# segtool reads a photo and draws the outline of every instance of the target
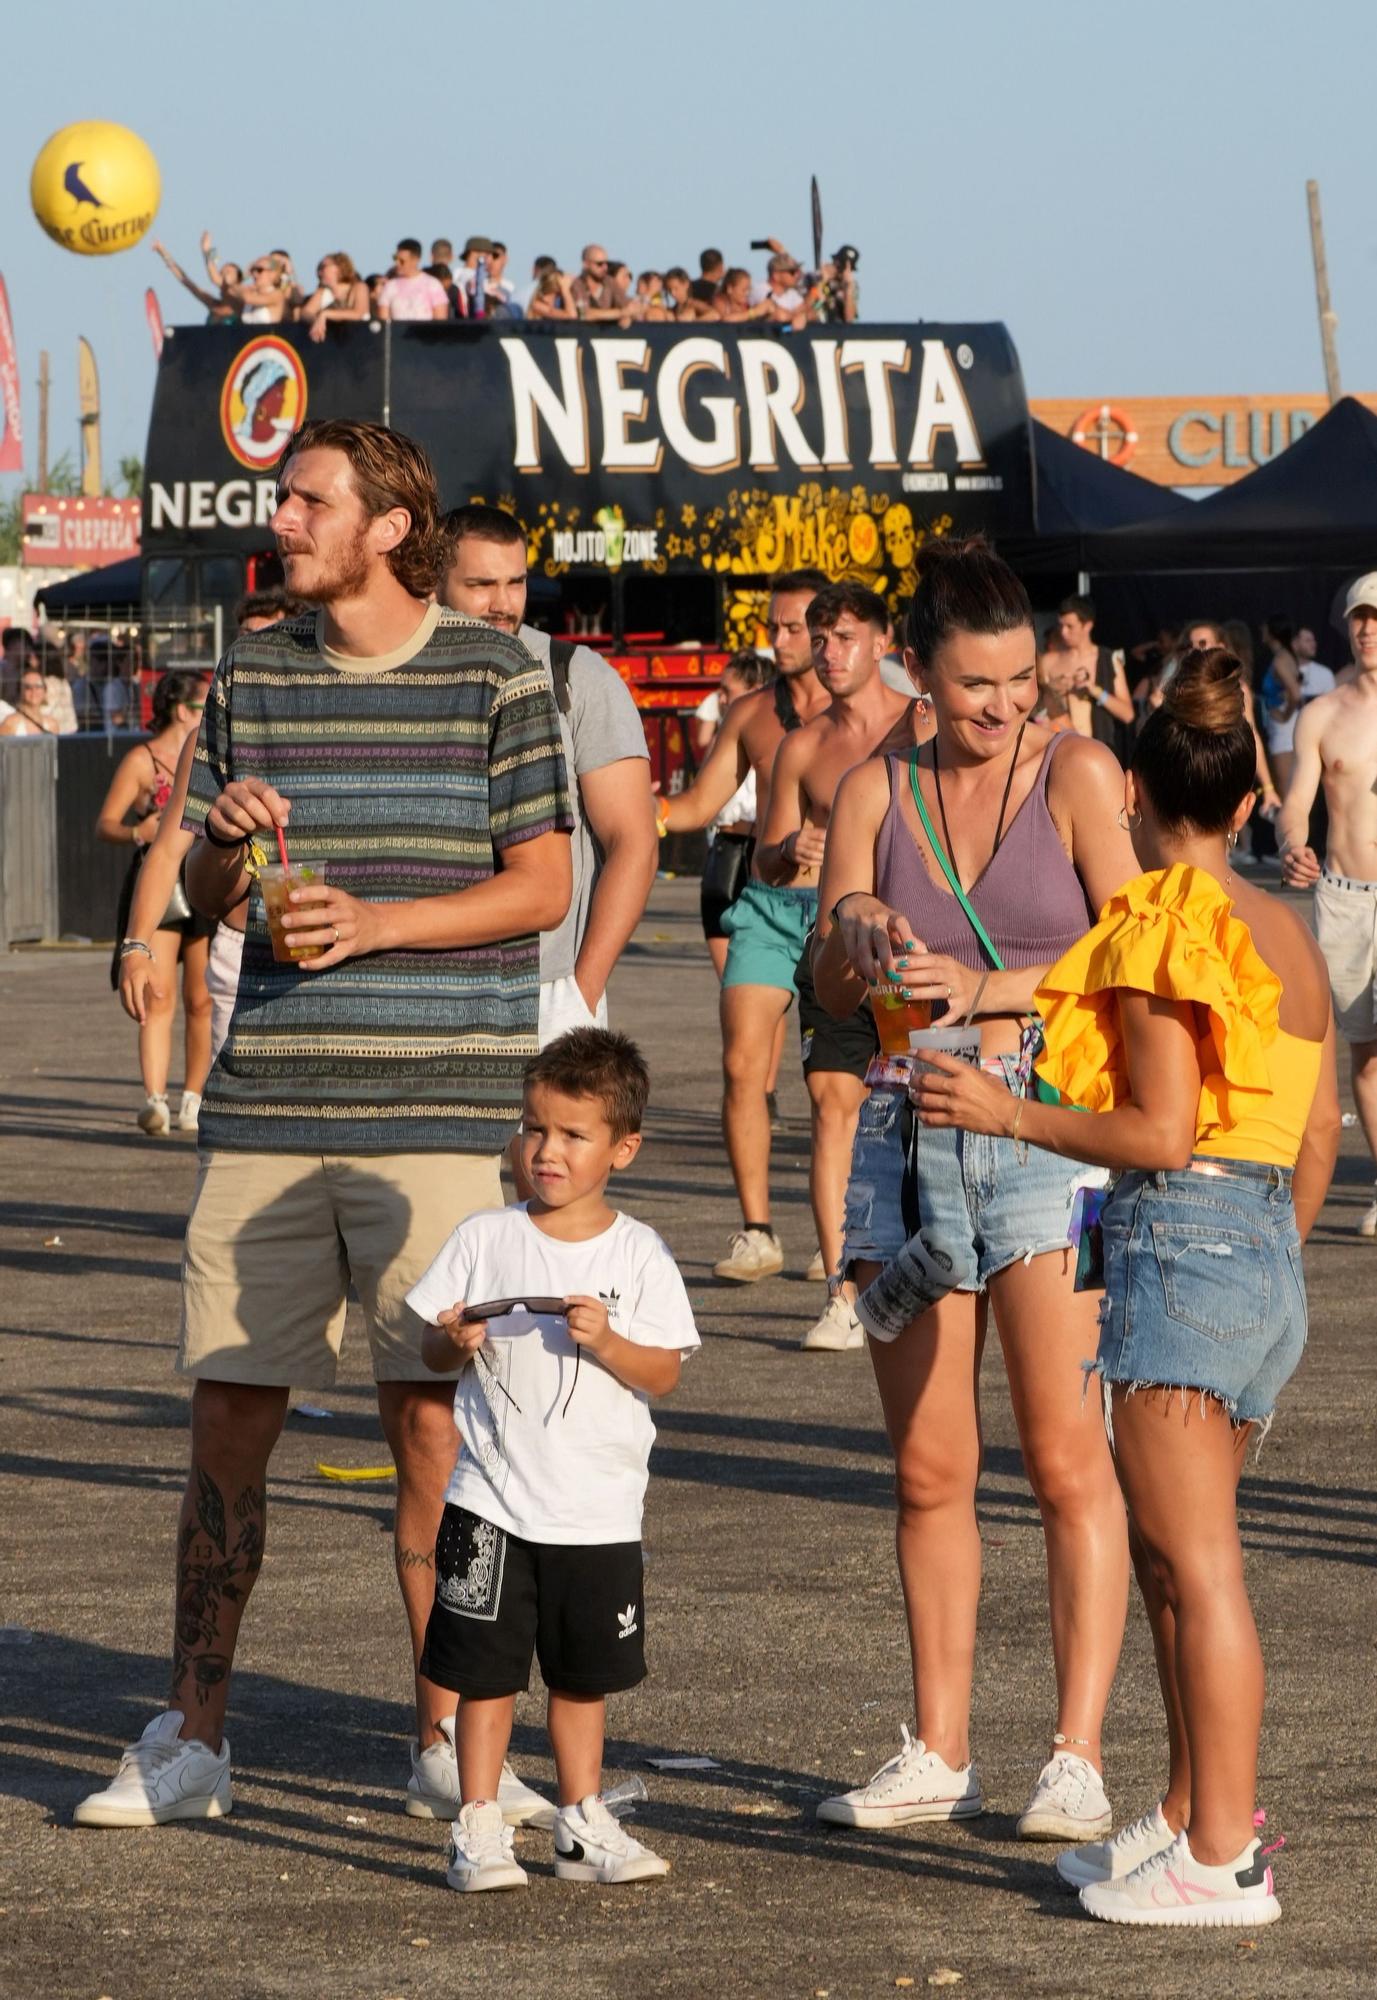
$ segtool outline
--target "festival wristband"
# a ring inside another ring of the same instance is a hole
[[[202,835],[213,847],[226,851],[242,848],[250,836],[241,835],[231,839],[226,839],[216,834],[210,827],[208,819],[202,825]]]
[[[153,961],[154,954],[150,946],[142,940],[127,938],[120,943],[118,957],[121,962],[129,956],[135,953],[143,953]]]
[[[833,905],[829,913],[829,923],[835,927],[838,921],[840,912],[845,902],[855,895],[871,893],[863,891],[850,891],[844,893]]]

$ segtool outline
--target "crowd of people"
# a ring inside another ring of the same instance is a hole
[[[486,234],[469,235],[457,252],[452,238],[433,239],[427,262],[420,238],[399,238],[387,267],[362,274],[349,252],[330,251],[317,262],[313,284],[300,278],[288,250],[275,248],[247,265],[221,259],[209,231],[200,238],[205,282],[189,275],[159,241],[152,245],[174,278],[205,308],[209,324],[269,325],[301,322],[313,340],[324,340],[331,323],[354,320],[577,320],[595,323],[757,322],[800,330],[812,322],[854,322],[859,312],[858,250],[846,243],[812,272],[776,238],[752,246],[770,252],[763,277],[727,263],[721,250],[711,246],[700,252],[696,277],[680,264],[637,271],[595,242],[584,246],[577,269],[566,269],[552,254],[537,255],[525,280],[510,271],[508,245]]]
[[[704,919],[719,935],[727,1150],[743,1213],[718,1274],[749,1285],[783,1267],[769,1208],[771,1074],[795,997],[813,1127],[811,1194],[828,1305],[806,1347],[869,1349],[895,1464],[900,1568],[917,1728],[868,1782],[820,1802],[823,1823],[883,1828],[986,1810],[969,1734],[980,1576],[978,1358],[994,1315],[1026,1468],[1045,1530],[1056,1712],[1019,1836],[1066,1844],[1056,1874],[1093,1916],[1128,1925],[1263,1925],[1281,1914],[1255,1793],[1264,1675],[1239,1550],[1234,1494],[1249,1437],[1264,1433],[1306,1340],[1302,1247],[1330,1185],[1340,1126],[1331,984],[1345,1037],[1375,1054],[1377,573],[1348,592],[1353,668],[1301,713],[1281,830],[1288,877],[1319,880],[1320,946],[1289,904],[1236,871],[1238,835],[1256,808],[1260,755],[1242,660],[1214,627],[1191,628],[1158,667],[1138,717],[1122,659],[1100,662],[1087,604],[1068,604],[1048,649],[1020,581],[981,540],[929,548],[902,635],[907,690],[885,675],[889,613],[869,590],[800,570],[774,580],[770,671],[750,654],[732,662],[701,771],[683,794],[655,799],[635,706],[605,660],[526,624],[526,537],[514,516],[484,505],[440,515],[431,467],[412,441],[370,424],[308,423],[284,458],[274,530],[294,605],[241,632],[205,695],[169,685],[149,753],[132,752],[105,817],[147,842],[117,968],[131,1013],[175,962],[156,942],[174,881],[201,922],[242,928],[198,1125],[204,1160],[187,1231],[178,1366],[192,1379],[190,1471],[178,1526],[170,1701],[76,1818],[106,1828],[219,1816],[233,1804],[224,1718],[239,1627],[263,1560],[268,1466],[292,1390],[332,1382],[351,1277],[360,1297],[397,1484],[396,1553],[418,1703],[405,1810],[451,1822],[447,1880],[462,1892],[524,1887],[512,1827],[547,1827],[562,1878],[607,1884],[662,1876],[667,1864],[626,1832],[600,1793],[605,1701],[643,1679],[646,1614],[639,1540],[656,1396],[670,1393],[699,1336],[669,1248],[608,1201],[609,1180],[635,1157],[651,1081],[639,1051],[605,1024],[608,980],[647,903],[661,835],[717,824]],[[1163,1795],[1114,1830],[1102,1739],[1133,1567],[1153,1631],[1165,1715]],[[536,1655],[546,1684],[559,1799],[535,1792],[506,1763],[513,1707]],[[1308,845],[1309,804],[1323,783],[1330,810],[1327,864]],[[303,865],[268,890],[279,836]],[[1122,759],[1094,724],[1132,728]],[[504,1157],[521,1199],[503,1205]]]

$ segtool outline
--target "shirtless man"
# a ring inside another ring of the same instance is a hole
[[[731,1237],[727,1256],[713,1267],[717,1276],[751,1283],[783,1269],[783,1249],[771,1225],[769,1189],[770,1118],[766,1095],[775,1034],[794,997],[794,971],[816,912],[816,888],[779,888],[763,883],[756,868],[749,886],[722,919],[730,938],[720,997],[724,1076],[723,1127],[730,1164],[742,1211],[742,1226]],[[774,756],[785,736],[826,709],[830,696],[815,673],[806,613],[814,595],[828,583],[821,571],[801,570],[780,575],[773,583],[768,629],[779,677],[772,686],[734,703],[697,778],[684,792],[658,802],[659,823],[663,834],[706,828],[752,770],[757,780],[757,824],[765,824]]]
[[[1314,885],[1315,931],[1329,969],[1337,1027],[1351,1045],[1352,1087],[1359,1120],[1370,1151],[1377,1158],[1377,834],[1377,570],[1358,579],[1347,592],[1345,615],[1354,664],[1352,676],[1302,708],[1296,724],[1294,769],[1278,822],[1284,878],[1289,886]],[[1323,868],[1307,843],[1310,812],[1322,782],[1329,815],[1327,852]],[[1377,1192],[1358,1223],[1359,1235],[1377,1237]]]
[[[1123,655],[1098,645],[1094,636],[1095,606],[1089,597],[1077,595],[1063,599],[1059,610],[1058,631],[1063,650],[1064,688],[1074,729],[1106,744],[1125,762],[1128,732],[1135,719]]]
[[[807,609],[816,673],[832,700],[819,716],[784,739],[775,758],[768,809],[755,864],[765,883],[815,890],[825,848],[825,833],[836,790],[846,772],[872,754],[913,744],[916,701],[888,688],[879,672],[887,642],[888,613],[882,599],[857,583],[841,583],[820,591]],[[805,1080],[811,1107],[810,1194],[822,1261],[831,1289],[826,1309],[800,1342],[805,1351],[839,1351],[864,1346],[864,1332],[854,1310],[854,1286],[840,1282],[843,1211],[857,1118],[866,1094],[866,1073],[879,1044],[869,1006],[838,1022],[819,1005],[813,988],[810,935],[796,967]]]

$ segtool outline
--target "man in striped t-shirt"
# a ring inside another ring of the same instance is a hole
[[[229,1747],[221,1733],[239,1621],[263,1558],[266,1470],[293,1388],[332,1384],[351,1280],[364,1310],[383,1427],[397,1465],[396,1559],[417,1662],[433,1597],[433,1548],[455,1449],[451,1384],[437,1383],[421,1362],[422,1325],[404,1299],[464,1215],[500,1205],[499,1154],[520,1112],[522,1069],[537,1047],[538,933],[562,920],[571,897],[570,806],[556,710],[544,672],[517,641],[430,602],[446,555],[431,464],[412,441],[376,425],[331,421],[304,426],[283,461],[273,528],[290,590],[318,612],[236,640],[215,675],[190,781],[184,825],[201,835],[188,862],[188,888],[199,909],[216,916],[249,895],[243,968],[229,1033],[206,1088],[200,1127],[203,1156],[184,1252],[180,1369],[193,1376],[191,1469],[180,1518],[171,1699],[106,1788],[77,1806],[78,1822],[117,1826],[216,1816],[230,1807]],[[417,1674],[418,1729],[407,1810],[450,1817],[458,1810],[452,1696]],[[287,942],[321,951],[293,963],[274,960],[261,898],[245,866],[250,836],[274,853],[281,828],[294,864],[322,863],[324,879],[295,892]],[[531,1817],[545,1803],[523,1788],[512,1809]]]

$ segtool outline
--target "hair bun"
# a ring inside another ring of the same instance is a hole
[[[1223,646],[1193,648],[1184,657],[1163,694],[1163,708],[1179,726],[1209,734],[1225,734],[1237,728],[1245,717],[1241,664],[1237,656]]]

